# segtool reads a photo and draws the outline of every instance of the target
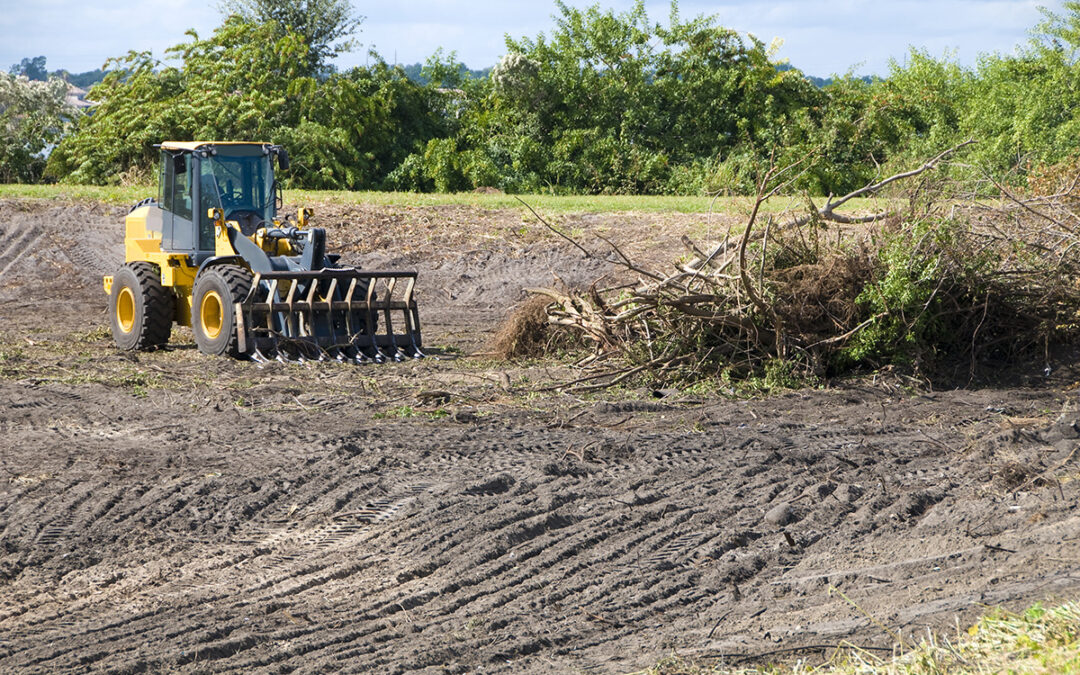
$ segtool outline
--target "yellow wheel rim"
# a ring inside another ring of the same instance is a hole
[[[116,306],[116,314],[117,322],[121,330],[125,333],[130,333],[133,329],[135,321],[135,299],[132,290],[128,287],[123,287],[118,291]]]
[[[223,323],[223,303],[220,295],[215,290],[210,290],[203,297],[200,309],[200,321],[203,334],[208,338],[215,339],[220,335]]]

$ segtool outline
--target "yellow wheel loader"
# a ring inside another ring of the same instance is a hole
[[[325,230],[309,226],[310,209],[278,218],[281,193],[273,168],[288,169],[288,155],[282,146],[250,142],[167,142],[161,144],[159,196],[137,203],[125,219],[125,265],[104,280],[112,334],[119,349],[150,350],[167,344],[173,323],[191,326],[197,346],[203,353],[258,360],[329,360],[367,362],[423,357],[419,319],[414,295],[416,271],[371,271],[338,265],[339,256],[326,252]]]

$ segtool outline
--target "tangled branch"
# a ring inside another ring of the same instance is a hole
[[[681,243],[696,256],[667,274],[631,260],[614,242],[604,239],[614,255],[613,262],[638,278],[635,284],[606,291],[577,292],[531,289],[549,299],[547,314],[550,324],[576,333],[593,347],[581,364],[589,373],[566,386],[578,390],[600,389],[640,375],[661,381],[722,375],[735,379],[780,373],[825,376],[855,367],[904,362],[917,369],[929,369],[934,359],[962,359],[973,371],[980,360],[1009,359],[1079,331],[1080,283],[1076,283],[1076,226],[1064,218],[1060,200],[1045,197],[1020,199],[999,185],[1003,203],[993,209],[980,202],[942,204],[920,216],[904,220],[896,210],[857,216],[836,211],[841,205],[933,170],[974,140],[947,149],[917,167],[867,185],[779,226],[772,216],[759,227],[763,204],[790,185],[795,167],[769,169],[760,179],[753,207],[742,232],[733,240],[730,229],[719,244],[704,249],[684,236]],[[824,222],[847,227],[834,241],[825,242],[819,234]]]

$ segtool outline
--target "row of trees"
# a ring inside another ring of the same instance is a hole
[[[44,55],[31,58],[24,58],[17,64],[13,64],[9,70],[10,75],[21,76],[31,81],[46,81],[51,78],[58,78],[78,87],[89,87],[101,81],[105,73],[100,69],[78,73],[71,73],[65,70],[48,71],[46,65],[46,58]]]
[[[1080,122],[1080,2],[1066,2],[1063,15],[1046,14],[1027,45],[1013,55],[985,55],[971,68],[915,50],[892,67],[887,77],[870,81],[847,75],[819,88],[796,69],[778,63],[764,43],[722,27],[711,17],[682,20],[674,3],[667,23],[651,22],[641,1],[630,12],[574,8],[557,1],[559,14],[549,35],[507,40],[507,54],[487,76],[476,77],[440,50],[429,61],[419,82],[373,55],[375,65],[335,73],[329,58],[346,48],[359,22],[338,0],[306,0],[296,3],[236,0],[223,24],[206,39],[190,31],[190,41],[168,50],[169,64],[135,51],[108,63],[109,74],[88,96],[100,104],[51,153],[46,174],[57,180],[105,184],[153,166],[153,144],[165,139],[258,139],[286,145],[295,159],[288,181],[295,187],[339,189],[465,190],[488,185],[510,191],[669,193],[749,190],[764,164],[802,161],[806,169],[797,188],[840,195],[882,173],[971,136],[981,141],[967,156],[970,168],[1023,178],[1038,167],[1064,162],[1080,150],[1077,132]]]

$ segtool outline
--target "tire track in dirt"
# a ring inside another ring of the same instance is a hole
[[[476,511],[488,523],[480,534],[463,526],[435,552],[439,558],[467,561],[468,575],[461,569],[437,589],[411,589],[389,584],[375,590],[376,600],[361,603],[355,608],[359,620],[423,612],[432,625],[445,625],[459,614],[498,612],[554,582],[557,586],[544,601],[555,605],[578,597],[588,612],[623,625],[702,597],[689,579],[693,569],[677,560],[721,536],[689,527],[689,522],[707,510],[687,507],[669,498],[641,500],[649,511],[637,517],[568,515],[585,501],[580,487],[602,471],[595,466],[586,471],[549,461],[562,440],[500,449],[504,459],[493,466],[507,475],[483,482],[475,466],[463,478],[464,487],[455,499],[492,502],[490,508]],[[331,549],[360,544],[370,524],[390,520],[405,504],[400,500],[381,498],[314,528],[287,528],[256,543],[255,548],[276,551],[264,556],[269,578],[235,596],[225,592],[208,596],[212,603],[226,602],[226,611],[239,611],[244,607],[297,602],[321,588],[371,570],[378,562],[312,564],[311,559]],[[340,472],[339,459],[330,456],[292,478],[298,488],[318,487],[302,497],[292,494],[310,512],[343,507],[358,496],[359,489],[349,486],[350,474]],[[222,666],[233,662],[238,669],[282,663],[293,657],[248,659],[243,654],[259,642],[229,636],[243,626],[227,622],[189,646],[203,661],[219,653]],[[676,447],[643,457],[644,463],[691,483],[709,471],[709,453],[699,447]],[[310,657],[339,651],[381,632],[369,630],[342,633],[320,630],[300,649]],[[172,529],[168,520],[189,506],[185,485],[177,485],[165,495],[149,495],[148,500],[161,506],[158,518],[144,521],[152,528]],[[147,618],[136,619],[141,625],[119,624],[99,637],[104,642],[151,639],[162,629]],[[599,579],[585,563],[552,572],[562,562],[588,557],[622,571]],[[391,636],[385,649],[366,648],[372,668],[387,664],[397,649]],[[525,637],[502,646],[506,654],[520,654],[535,646],[533,638]],[[437,576],[441,564],[431,559],[421,561],[422,579]],[[399,536],[408,541],[433,522],[422,516],[416,528],[406,528]],[[661,435],[638,438],[644,446],[672,445]],[[640,598],[630,606],[610,598],[618,590]],[[533,476],[515,492],[510,471]],[[294,630],[286,634],[289,640],[304,640],[308,633]],[[548,503],[540,503],[534,492],[547,487]],[[659,569],[667,578],[658,585],[649,572]],[[45,656],[40,665],[63,659],[63,653]],[[406,492],[427,493],[430,485],[419,485]],[[205,592],[210,588],[195,583],[186,590]],[[749,445],[768,445],[759,434]],[[249,535],[240,534],[238,542],[257,541]],[[559,538],[559,530],[574,529],[569,537]],[[62,629],[78,637],[81,633],[65,624]],[[605,469],[626,468],[606,460]],[[734,447],[747,446],[746,439],[735,439]],[[483,449],[466,459],[483,457]],[[608,640],[621,639],[617,631]]]
[[[676,650],[742,653],[845,640],[876,644],[887,638],[827,589],[833,585],[892,627],[950,626],[956,613],[970,618],[980,602],[1021,601],[1080,589],[1079,567],[1052,561],[1075,559],[1075,465],[1051,475],[1080,441],[1080,428],[1062,424],[1058,436],[1007,430],[1005,415],[1037,417],[1039,409],[1061,409],[1057,394],[1024,390],[951,392],[921,396],[868,389],[797,393],[760,401],[574,403],[556,415],[493,404],[472,419],[373,420],[371,404],[352,400],[348,392],[370,388],[297,371],[252,372],[242,365],[198,360],[191,369],[152,355],[146,360],[184,383],[194,370],[218,368],[229,377],[257,380],[242,410],[203,383],[137,398],[109,385],[65,386],[45,377],[20,383],[0,381],[8,405],[0,411],[0,570],[0,671],[281,671],[404,672],[434,666],[460,672],[634,671]],[[50,206],[34,213],[0,202],[0,226],[9,237],[30,229],[43,234],[29,259],[49,264],[12,265],[3,281],[50,302],[48,318],[13,310],[10,345],[20,346],[25,329],[58,341],[95,324],[86,307],[104,308],[98,273],[113,271],[102,255],[96,267],[70,235],[87,230],[114,256],[122,252],[122,212]],[[579,253],[505,244],[498,255],[473,255],[458,265],[453,251],[407,261],[431,272],[434,324],[447,344],[472,349],[502,315],[523,282],[547,284],[550,270],[579,264]],[[110,351],[97,364],[124,364]]]
[[[370,530],[371,525],[390,519],[410,500],[431,491],[431,484],[410,484],[402,487],[405,498],[394,500],[376,500],[358,511],[341,515],[338,522],[315,530],[297,538],[291,545],[297,553],[277,555],[271,559],[271,567],[288,572],[266,584],[266,588],[273,588],[273,592],[255,598],[254,602],[270,602],[308,591],[321,585],[346,578],[365,568],[366,564],[341,569],[336,565],[310,566],[309,558],[333,548],[349,544],[349,538]],[[143,639],[151,637],[161,629],[155,625],[137,625],[148,623],[141,616],[109,628],[107,632],[97,638],[103,642],[111,642],[117,639]],[[252,602],[249,594],[253,589],[246,589],[239,594],[229,593],[210,598],[210,602],[231,601],[241,606]],[[67,622],[61,627],[66,633],[84,637],[99,631],[95,626],[84,632],[73,628],[74,624]],[[183,579],[174,584],[189,591],[207,591],[209,586],[199,583],[189,584]],[[42,664],[63,658],[64,653],[47,654],[34,662]],[[226,630],[234,630],[236,626],[223,625],[215,634],[215,640]],[[204,599],[191,606],[191,610],[198,610],[198,606],[208,600]],[[112,634],[118,629],[123,629],[123,634],[118,638]],[[158,593],[169,593],[169,587],[158,589]],[[182,509],[183,502],[172,507]]]
[[[490,593],[475,593],[465,598],[453,597],[461,589],[477,586],[499,579],[510,567],[506,565],[497,565],[485,559],[488,555],[479,558],[486,564],[478,568],[474,579],[453,582],[450,586],[437,589],[432,597],[444,598],[452,596],[452,604],[442,609],[441,614],[450,615],[478,600],[486,600],[490,606],[476,608],[478,612],[491,611],[510,601],[515,596],[514,585],[540,577],[545,568],[582,552],[580,545],[570,543],[570,552],[541,545],[534,550],[522,549],[515,566],[519,566],[525,561],[530,561],[541,551],[549,552],[553,560],[540,563],[519,573],[517,577],[499,585],[499,592],[492,598]],[[651,565],[678,555],[690,545],[701,540],[699,535],[684,535],[673,538],[665,533],[660,541],[651,547],[663,553],[654,553],[645,561]],[[376,607],[372,610],[375,615],[383,615],[388,611],[396,611],[395,604],[403,612],[414,611],[425,606],[426,597],[417,602],[414,596],[407,594],[392,597],[381,607]],[[521,522],[534,521],[553,512],[549,510],[545,512],[527,512],[499,522],[490,532],[501,536],[505,529],[518,527]],[[675,584],[672,588],[656,594],[657,602],[662,601],[683,590],[686,584]],[[527,545],[531,540],[528,536],[521,537],[511,533],[508,543],[512,546]],[[463,493],[473,495],[491,491],[469,487]],[[336,637],[326,647],[340,648],[342,640]],[[446,551],[445,554],[470,556],[469,551]],[[570,593],[579,592],[591,584],[586,582],[577,588],[571,588]],[[601,543],[607,537],[595,537],[592,544]],[[640,567],[642,561],[636,560],[633,566]],[[497,489],[494,494],[502,494],[506,490]],[[636,523],[631,523],[628,529],[635,529]],[[574,572],[584,571],[587,567],[583,566]],[[360,640],[368,634],[354,636]],[[626,553],[637,553],[627,547]],[[581,528],[585,533],[594,528]],[[495,481],[505,485],[505,481]]]
[[[15,235],[0,229],[0,284],[3,284],[5,278],[15,265],[26,262],[30,257],[36,246],[45,235],[33,227],[19,229]],[[10,242],[5,246],[4,241]]]

